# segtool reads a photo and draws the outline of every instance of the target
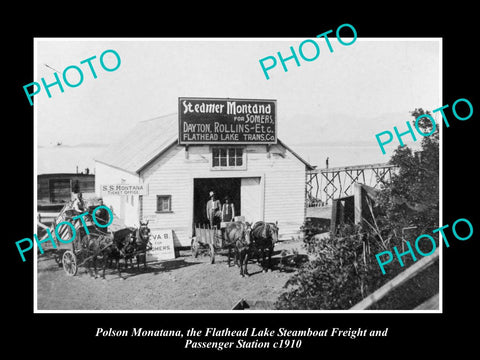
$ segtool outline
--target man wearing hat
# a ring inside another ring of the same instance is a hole
[[[210,199],[207,203],[206,207],[207,217],[209,221],[211,227],[217,226],[217,228],[220,223],[221,217],[221,206],[220,201],[216,199],[215,195],[216,194],[212,191],[209,192]]]
[[[96,213],[95,212],[95,217],[97,221],[100,225],[103,225],[104,227],[100,228],[105,232],[108,232],[108,227],[105,227],[106,223],[107,225],[110,221],[110,216],[107,210],[103,207],[99,209],[98,209]],[[104,206],[103,199],[99,197],[98,202],[98,206]]]

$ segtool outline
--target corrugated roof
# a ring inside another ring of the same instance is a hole
[[[139,122],[128,134],[117,142],[109,146],[106,151],[95,157],[95,160],[127,171],[135,174],[148,162],[168,147],[177,140],[178,132],[178,115],[175,113]]]
[[[139,122],[128,134],[117,142],[108,147],[106,151],[95,157],[95,160],[117,168],[125,170],[133,174],[137,174],[149,163],[161,154],[165,150],[178,141],[178,114],[175,113]],[[278,143],[283,146],[288,150],[308,167],[313,167],[278,139]]]

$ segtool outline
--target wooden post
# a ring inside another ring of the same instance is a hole
[[[362,203],[363,205],[362,196],[362,188],[361,184],[355,183],[354,188],[354,223],[359,225],[362,221]]]
[[[330,230],[334,236],[336,234],[337,216],[337,211],[338,199],[337,201],[333,200],[332,202],[331,217],[331,226]]]

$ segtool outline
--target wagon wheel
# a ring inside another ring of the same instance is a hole
[[[63,267],[68,276],[75,276],[77,272],[78,267],[77,266],[77,259],[75,255],[72,251],[68,250],[64,252],[62,259]]]
[[[215,249],[213,244],[211,243],[209,244],[210,256],[210,263],[213,264],[215,263]]]
[[[192,239],[191,246],[192,256],[195,258],[197,258],[198,254],[199,246],[196,240],[197,239]]]

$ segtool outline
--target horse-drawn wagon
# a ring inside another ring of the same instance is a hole
[[[138,267],[142,257],[146,268],[146,252],[152,248],[149,241],[150,233],[147,223],[140,222],[140,228],[126,227],[124,226],[113,231],[106,231],[95,224],[91,215],[92,207],[89,208],[88,215],[83,216],[83,221],[79,219],[72,219],[78,214],[67,203],[49,228],[39,222],[40,227],[48,229],[55,244],[52,248],[56,262],[62,266],[67,275],[72,276],[76,275],[79,267],[85,265],[90,269],[90,265],[93,265],[97,277],[96,261],[99,259],[103,260],[103,278],[105,274],[105,268],[108,260],[116,260],[118,273],[121,278],[119,259],[123,258],[126,266],[129,259],[132,264],[132,259],[136,258]],[[74,240],[69,241],[73,236],[72,228],[66,224],[58,225],[64,222],[68,222],[72,224],[75,230]],[[39,241],[45,240],[49,235],[48,231]]]
[[[235,222],[222,223],[219,229],[203,225],[195,227],[195,235],[192,240],[191,247],[193,256],[196,257],[202,248],[208,248],[211,263],[215,263],[215,251],[222,249],[228,249],[228,266],[230,266],[231,251],[233,250],[235,254],[235,260],[239,262],[240,272],[241,276],[248,275],[247,266],[248,261],[255,253],[258,261],[260,255],[262,259],[262,266],[266,272],[271,266],[271,258],[274,245],[278,239],[278,227],[276,223],[268,223],[261,221],[256,222],[253,226],[243,221],[233,221]]]
[[[215,261],[215,251],[223,248],[224,242],[223,234],[222,229],[218,229],[215,227],[212,228],[208,225],[195,225],[195,235],[192,239],[191,245],[191,249],[193,257],[196,258],[202,250],[207,249],[212,265]]]
[[[241,223],[248,226],[244,221],[240,220],[235,222],[221,222],[219,228],[203,224],[199,224],[195,226],[195,236],[192,238],[191,247],[193,257],[196,258],[199,253],[205,250],[209,253],[211,264],[215,263],[215,253],[220,250],[227,249],[231,250],[231,249],[234,244],[225,237],[226,228],[235,223]],[[244,236],[244,233],[239,236]]]

